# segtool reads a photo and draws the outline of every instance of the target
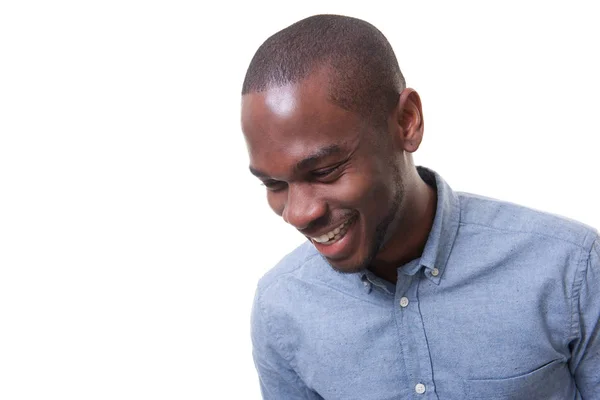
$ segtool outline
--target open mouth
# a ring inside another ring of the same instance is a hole
[[[332,230],[328,232],[317,237],[310,237],[311,240],[322,245],[329,245],[334,243],[343,238],[347,232],[350,226],[356,221],[357,217],[355,214],[348,219],[344,222]]]

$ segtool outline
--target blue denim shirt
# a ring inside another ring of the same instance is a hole
[[[399,267],[397,284],[393,285],[369,273],[342,274],[334,271],[308,242],[297,248],[261,279],[258,285],[252,315],[253,354],[264,399],[290,400],[299,399],[356,400],[427,399],[600,399],[600,242],[597,231],[574,221],[503,202],[464,193],[453,192],[440,176],[421,168],[421,175],[437,188],[438,202],[434,223],[421,258]]]

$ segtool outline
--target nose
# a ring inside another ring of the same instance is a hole
[[[326,202],[316,196],[307,184],[290,184],[288,188],[287,198],[282,215],[284,221],[292,225],[299,230],[304,230],[314,221],[322,217],[326,214],[327,208]]]

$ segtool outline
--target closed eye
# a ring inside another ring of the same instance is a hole
[[[323,178],[328,176],[337,170],[342,164],[339,164],[332,167],[316,170],[311,172],[311,176],[318,178]]]
[[[271,180],[266,180],[262,182],[262,185],[266,187],[269,190],[275,192],[283,189],[286,185],[286,183],[282,181],[273,180],[269,179]]]

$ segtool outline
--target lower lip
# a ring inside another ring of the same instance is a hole
[[[316,242],[312,239],[311,241],[317,250],[324,256],[328,258],[334,259],[339,258],[346,252],[350,245],[351,241],[351,236],[353,235],[355,226],[357,221],[355,217],[353,222],[348,226],[345,234],[342,238],[331,244],[321,243]]]

